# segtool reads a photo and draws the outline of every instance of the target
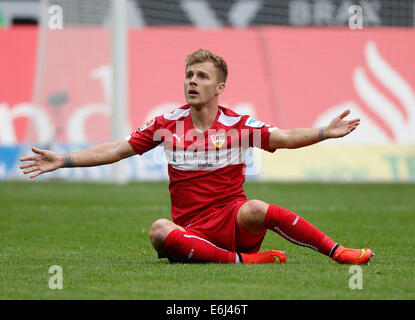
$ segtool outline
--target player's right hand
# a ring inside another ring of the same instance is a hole
[[[34,178],[43,173],[53,171],[62,166],[62,160],[58,157],[56,153],[48,150],[43,150],[32,147],[32,151],[39,156],[33,156],[21,157],[20,160],[21,162],[32,161],[28,163],[20,165],[20,169],[26,169],[22,172],[25,174],[33,173],[29,178]]]

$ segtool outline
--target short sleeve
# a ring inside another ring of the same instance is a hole
[[[145,123],[145,124],[125,138],[137,153],[141,155],[146,152],[158,146],[162,141],[155,136],[158,128],[160,127],[160,121],[159,117],[155,117]]]
[[[270,149],[269,144],[270,135],[273,130],[278,130],[277,126],[272,126],[249,116],[247,116],[242,119],[243,123],[243,130],[249,130],[249,146],[259,148],[269,152],[275,152],[276,148]]]

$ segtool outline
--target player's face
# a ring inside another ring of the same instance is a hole
[[[216,98],[219,94],[223,92],[225,84],[218,80],[218,70],[212,62],[208,61],[209,62],[196,63],[187,67],[185,75],[184,88],[186,100],[189,105],[194,106],[202,106],[207,104]]]

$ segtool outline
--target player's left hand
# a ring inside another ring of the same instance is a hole
[[[347,109],[340,115],[332,120],[326,130],[325,134],[327,138],[337,138],[342,137],[350,133],[356,129],[360,122],[360,119],[347,120],[343,120],[346,116],[350,114],[351,110]]]

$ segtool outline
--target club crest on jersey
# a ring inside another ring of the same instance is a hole
[[[265,124],[265,123],[258,120],[254,118],[250,117],[249,117],[246,122],[245,125],[250,127],[259,128],[264,126]]]
[[[154,118],[148,121],[141,127],[140,126],[140,131],[143,131],[155,123],[155,119]]]
[[[217,133],[219,134],[211,135],[211,140],[214,145],[218,148],[220,148],[224,143],[226,139],[226,137],[225,133]]]

